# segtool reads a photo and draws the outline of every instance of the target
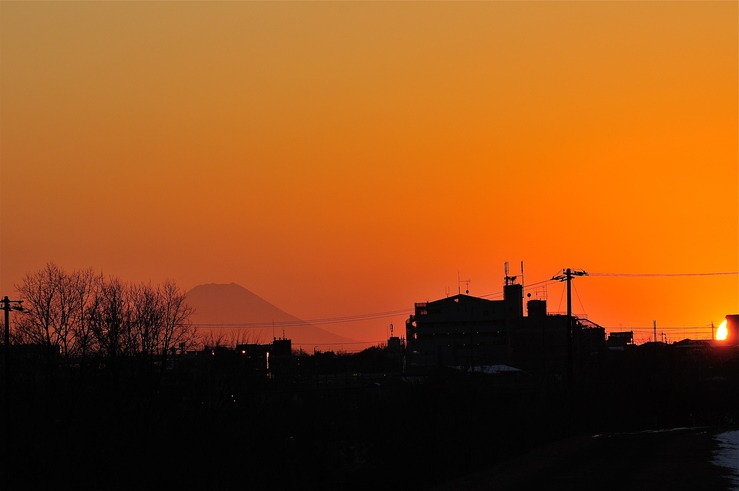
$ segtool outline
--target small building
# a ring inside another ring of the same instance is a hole
[[[290,339],[282,338],[275,338],[271,346],[272,350],[267,353],[268,358],[267,369],[267,374],[270,379],[280,382],[285,382],[291,380],[295,376],[296,368],[296,361],[292,352],[292,344]]]
[[[607,341],[607,345],[609,349],[624,349],[628,345],[633,345],[633,331],[624,331],[622,332],[613,332],[609,333]]]
[[[271,344],[240,344],[236,346],[235,350],[246,370],[247,376],[253,377],[264,380],[284,380],[294,375],[296,362],[292,352],[292,345],[290,339],[281,338],[279,339],[274,339]]]
[[[725,321],[726,335],[723,344],[735,350],[739,350],[739,314],[730,314],[725,316]]]
[[[523,311],[523,287],[510,277],[506,277],[503,300],[492,300],[461,294],[429,302],[415,303],[415,311],[406,322],[406,366],[409,371],[418,371],[435,367],[505,365],[543,376],[565,377],[570,368],[591,366],[605,348],[605,329],[590,321],[564,315],[547,315],[545,300],[537,299],[527,301],[527,317]]]

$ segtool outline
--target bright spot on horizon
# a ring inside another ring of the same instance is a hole
[[[724,320],[718,327],[715,338],[716,340],[723,341],[727,339],[728,335],[727,320]]]

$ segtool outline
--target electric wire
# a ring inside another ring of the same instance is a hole
[[[698,276],[714,276],[735,275],[739,275],[739,271],[728,271],[724,272],[710,272],[688,273],[606,273],[600,272],[588,273],[588,276],[613,277],[675,277]]]
[[[524,285],[524,290],[537,286],[544,284],[553,283],[549,278],[548,280],[544,280]],[[481,298],[498,297],[503,296],[504,292],[498,291],[499,292],[490,293],[478,296]]]
[[[414,309],[405,308],[385,311],[346,315],[342,316],[320,318],[300,320],[247,322],[239,323],[201,323],[193,324],[194,327],[211,328],[260,328],[283,327],[298,327],[308,325],[320,325],[339,324],[375,320],[403,315],[409,315],[413,313]],[[552,282],[551,280],[543,280],[526,285],[526,287],[533,287]],[[496,292],[480,296],[480,298],[485,298],[497,296],[502,296],[504,292]]]
[[[575,282],[573,282],[572,285],[572,287],[575,292],[575,294],[577,298],[583,313],[584,313],[587,318],[587,312],[583,304],[576,287]]]
[[[558,311],[562,311],[561,310],[562,299],[564,298],[565,287],[564,284],[563,284],[561,289],[559,302],[558,305]]]
[[[415,309],[404,308],[393,310],[317,318],[313,319],[281,321],[270,321],[235,323],[195,323],[192,327],[213,328],[255,328],[288,327],[303,327],[307,325],[319,325],[342,324],[380,319],[404,315],[411,315]],[[587,273],[586,276],[605,277],[675,277],[739,275],[738,271],[726,271],[720,272],[666,273],[617,273],[601,272]],[[534,287],[551,283],[561,283],[550,279],[524,284],[526,290]],[[482,295],[478,298],[487,298],[504,296],[502,291]],[[582,302],[576,289],[574,289],[583,310],[585,310]],[[564,291],[563,287],[560,298],[560,309]]]
[[[405,314],[410,314],[414,310],[405,308],[389,311],[350,315],[334,317],[301,320],[269,321],[236,323],[192,324],[196,327],[219,328],[259,328],[280,327],[297,327],[309,325],[320,325],[355,322],[380,319]]]

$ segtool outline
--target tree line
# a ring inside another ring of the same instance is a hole
[[[14,316],[15,326],[12,335],[12,344],[33,344],[48,347],[50,353],[58,354],[61,361],[68,363],[80,363],[93,358],[112,360],[127,357],[134,357],[163,362],[177,350],[186,350],[195,343],[196,330],[189,321],[193,310],[186,302],[185,294],[171,279],[159,285],[126,283],[115,277],[107,277],[88,268],[69,272],[53,263],[47,263],[42,269],[26,274],[15,288],[22,295],[24,311]]]

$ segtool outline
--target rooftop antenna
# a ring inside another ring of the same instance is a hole
[[[471,280],[462,280],[461,281],[460,276],[458,271],[458,294],[462,295],[461,294],[461,284],[462,282],[466,283],[466,290],[465,292],[468,296],[469,294],[469,282],[470,284]]]
[[[510,276],[509,273],[509,264],[507,261],[504,263],[505,281],[505,285],[510,285],[514,284],[516,277],[517,276]]]

